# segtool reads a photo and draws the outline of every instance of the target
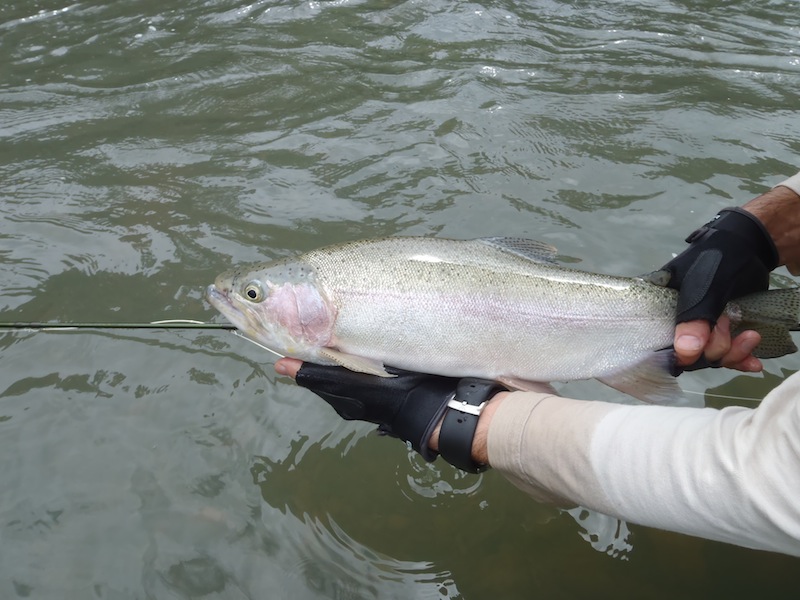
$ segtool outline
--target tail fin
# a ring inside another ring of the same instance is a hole
[[[800,288],[787,288],[755,293],[735,300],[729,304],[734,325],[732,331],[734,336],[746,329],[753,329],[761,334],[762,340],[753,353],[757,358],[774,358],[798,351],[797,347],[788,332],[800,330]]]

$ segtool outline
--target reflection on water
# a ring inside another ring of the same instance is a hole
[[[468,496],[475,494],[483,482],[483,474],[471,475],[456,469],[452,469],[440,461],[436,463],[428,463],[423,460],[413,451],[409,449],[407,467],[403,473],[397,472],[398,477],[405,477],[402,481],[398,480],[398,486],[406,497],[413,502],[415,498],[438,506],[445,505],[450,497],[464,494]]]
[[[402,599],[411,597],[425,598],[458,597],[457,588],[449,573],[436,573],[434,565],[422,562],[407,562],[380,555],[370,548],[362,545],[353,539],[333,521],[329,520],[325,523],[306,517],[304,521],[308,527],[302,539],[293,540],[298,555],[302,557],[302,562],[295,567],[297,574],[306,580],[309,586],[328,598],[377,596]]]
[[[596,550],[625,561],[628,554],[634,549],[630,539],[630,532],[626,523],[618,519],[579,507],[563,511],[572,517],[583,530],[579,535]]]
[[[476,237],[519,234],[553,244],[587,270],[625,275],[652,271],[682,247],[684,235],[724,206],[743,202],[796,170],[800,153],[796,99],[800,93],[797,3],[621,2],[284,1],[86,2],[11,0],[0,6],[0,257],[3,320],[120,321],[213,317],[201,294],[216,275],[233,264],[271,259],[339,241],[398,234]],[[465,597],[583,597],[605,593],[632,597],[785,596],[796,587],[796,560],[626,525],[599,515],[536,504],[493,472],[471,478],[441,463],[425,464],[397,442],[372,435],[370,426],[343,422],[325,405],[272,372],[269,356],[241,340],[219,332],[10,333],[0,336],[0,464],[5,477],[0,496],[2,554],[1,597]],[[757,399],[798,367],[796,356],[769,362],[766,378],[719,372],[684,375],[684,388]],[[588,397],[613,398],[615,392],[587,383],[566,386]],[[714,407],[738,401],[707,397]]]

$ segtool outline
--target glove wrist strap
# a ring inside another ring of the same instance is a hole
[[[472,458],[472,444],[480,415],[486,403],[497,393],[506,389],[501,385],[493,381],[470,378],[460,380],[453,398],[448,401],[447,409],[440,432],[438,441],[439,453],[446,461],[460,469],[470,473],[478,473],[486,470],[489,466],[476,463]]]
[[[715,229],[721,231],[727,231],[739,236],[751,244],[756,255],[762,262],[769,272],[778,266],[779,258],[778,251],[770,234],[760,220],[753,214],[739,207],[730,207],[721,210],[715,218],[703,228],[693,233],[686,241],[690,243],[702,236],[708,229]]]

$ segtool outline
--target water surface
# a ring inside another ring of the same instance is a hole
[[[232,264],[286,256],[329,243],[381,235],[526,236],[552,243],[580,268],[629,276],[655,269],[682,248],[685,235],[724,206],[741,204],[800,168],[800,14],[792,1],[722,3],[655,0],[642,2],[262,1],[63,2],[10,0],[0,7],[0,264],[4,283],[0,304],[4,320],[119,321],[215,317],[201,291]],[[493,472],[471,478],[441,463],[425,464],[395,441],[378,438],[367,424],[343,423],[323,402],[274,374],[268,354],[222,332],[84,332],[0,335],[0,541],[0,596],[43,598],[501,598],[794,596],[799,582],[797,560],[621,523],[580,509],[567,512],[535,503]],[[684,376],[682,385],[716,407],[759,397],[798,368],[796,355],[769,362],[765,377],[716,372]],[[570,394],[611,400],[616,394],[592,382],[565,385]]]

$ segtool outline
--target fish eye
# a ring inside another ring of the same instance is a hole
[[[254,302],[261,302],[264,298],[264,291],[260,281],[254,280],[245,285],[244,290],[244,295],[250,300]]]

